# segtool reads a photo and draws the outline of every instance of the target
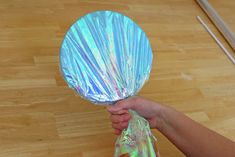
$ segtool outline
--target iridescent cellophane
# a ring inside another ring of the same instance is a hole
[[[152,60],[152,52],[149,40],[146,35],[138,25],[133,22],[130,18],[119,13],[111,11],[95,11],[97,12],[90,13],[82,17],[70,27],[63,40],[60,52],[60,69],[68,85],[78,93],[82,97],[96,104],[113,104],[120,100],[136,95],[137,93],[148,79],[151,70]],[[156,139],[152,134],[148,123],[145,119],[141,117],[134,111],[130,111],[132,118],[127,129],[123,131],[116,141],[115,157],[125,156],[136,157],[156,157],[158,153],[155,153],[156,149]]]

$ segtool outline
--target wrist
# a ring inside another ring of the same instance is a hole
[[[156,129],[160,131],[161,133],[164,129],[165,123],[165,117],[167,116],[165,116],[167,112],[168,109],[169,111],[169,108],[163,105],[158,105],[160,106],[155,106],[157,107],[156,112],[156,119],[155,117],[156,121]]]

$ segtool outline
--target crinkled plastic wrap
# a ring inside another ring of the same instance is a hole
[[[149,77],[152,61],[152,50],[148,39],[146,35],[137,24],[136,24],[129,18],[119,13],[110,11],[97,11],[84,16],[72,25],[66,34],[63,41],[60,52],[60,67],[67,84],[84,98],[96,104],[112,104],[120,100],[136,95]],[[116,156],[124,150],[127,153],[132,157],[136,157],[138,156],[129,154],[133,153],[126,150],[132,151],[134,144],[130,150],[127,143],[121,143],[127,136],[139,136],[139,139],[136,138],[135,145],[136,147],[134,153],[138,150],[139,154],[139,157],[147,157],[145,154],[149,154],[148,157],[153,157],[156,156],[153,150],[153,137],[149,128],[147,121],[140,117],[136,119],[134,115],[128,128],[119,138],[117,142]],[[151,153],[145,152],[151,150]],[[135,130],[140,127],[139,131]]]
[[[132,114],[132,119],[129,121],[128,128],[122,132],[122,133],[118,138],[115,145],[116,148],[114,157],[160,157],[157,146],[157,142],[156,138],[152,135],[148,121],[141,117],[135,112],[130,110],[131,116]]]

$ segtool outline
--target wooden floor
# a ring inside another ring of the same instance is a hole
[[[141,26],[150,38],[154,54],[153,68],[150,79],[139,95],[169,105],[186,114],[202,124],[235,141],[235,67],[227,58],[221,50],[196,19],[196,15],[201,15],[224,43],[224,40],[197,5],[194,0],[95,0],[84,1],[72,0],[34,0],[0,0],[0,157],[112,157],[114,149],[114,144],[116,137],[113,133],[105,107],[95,106],[88,102],[83,100],[67,87],[62,78],[59,71],[58,56],[61,42],[66,31],[79,17],[89,12],[99,10],[112,10],[121,12],[129,16]],[[235,33],[235,1],[229,0],[209,0]],[[164,137],[154,129],[154,133],[158,138],[162,157],[180,157],[184,155],[178,150]]]

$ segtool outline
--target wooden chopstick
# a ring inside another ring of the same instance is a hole
[[[234,65],[235,63],[235,59],[234,58],[230,53],[224,46],[221,42],[215,35],[211,30],[200,17],[201,16],[197,16],[198,21],[201,23],[208,32],[218,44],[222,49],[230,60],[231,60]]]
[[[235,51],[235,36],[234,34],[223,20],[216,11],[211,5],[208,1],[209,0],[197,0],[197,2],[208,16],[215,25],[217,28],[222,34],[228,42],[234,51]]]

